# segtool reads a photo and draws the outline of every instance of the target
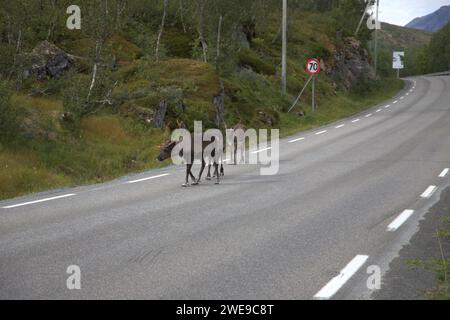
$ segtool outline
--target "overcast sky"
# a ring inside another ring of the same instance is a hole
[[[450,5],[450,0],[380,0],[380,19],[381,21],[403,26],[410,22],[413,18],[424,16],[435,11],[444,5]]]

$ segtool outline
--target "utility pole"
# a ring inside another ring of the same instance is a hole
[[[287,0],[283,0],[283,4],[282,31],[282,73],[281,90],[283,95],[287,94],[286,93],[287,81]]]
[[[375,77],[377,76],[378,58],[378,36],[379,18],[379,0],[375,0],[376,2],[376,12],[375,31],[375,41],[374,48],[375,52],[374,57],[375,57],[374,64],[375,73]]]

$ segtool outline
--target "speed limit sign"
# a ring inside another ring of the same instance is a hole
[[[320,66],[320,62],[316,59],[312,58],[308,60],[306,64],[306,71],[309,75],[313,76],[318,74],[321,70]]]

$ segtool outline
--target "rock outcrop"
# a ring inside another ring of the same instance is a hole
[[[33,49],[30,55],[32,64],[31,69],[31,73],[35,75],[39,80],[45,80],[50,78],[59,77],[63,75],[63,73],[67,71],[74,66],[74,62],[72,58],[61,49],[51,43],[47,41],[43,41]]]
[[[368,52],[362,47],[360,42],[354,38],[350,37],[343,39],[344,45],[340,48],[336,49],[331,58],[327,63],[327,67],[326,71],[334,80],[339,85],[349,90],[360,82],[363,81],[371,81],[376,80],[375,73],[370,61]]]

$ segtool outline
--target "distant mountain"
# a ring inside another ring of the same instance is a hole
[[[438,10],[430,14],[423,17],[416,18],[406,25],[406,27],[416,29],[424,30],[432,32],[436,32],[443,28],[446,24],[450,22],[450,5],[442,7]]]

